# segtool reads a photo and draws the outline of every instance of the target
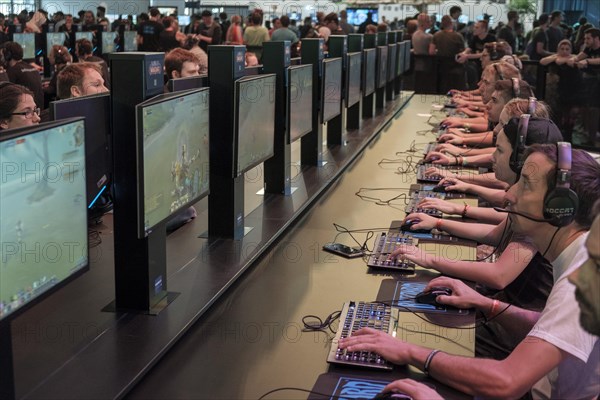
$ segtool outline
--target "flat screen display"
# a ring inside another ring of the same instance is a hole
[[[158,96],[136,106],[136,121],[138,136],[138,218],[141,218],[139,237],[144,237],[158,224],[180,210],[191,205],[209,192],[209,92],[207,88]]]
[[[347,8],[348,22],[350,24],[357,26],[361,25],[367,18],[367,15],[370,11],[372,14],[372,19],[375,24],[378,23],[378,9],[358,8]]]
[[[348,70],[346,75],[348,80],[347,87],[348,88],[347,95],[347,108],[355,104],[360,101],[361,91],[361,80],[362,56],[361,52],[356,52],[354,53],[348,53]]]
[[[364,49],[364,64],[363,95],[366,96],[371,94],[375,91],[376,75],[376,68],[377,54],[376,49]]]
[[[342,73],[342,58],[323,59],[322,103],[323,117],[323,122],[326,122],[335,117],[341,113]]]
[[[387,58],[388,54],[388,50],[387,46],[378,46],[377,49],[377,88],[381,88],[385,86],[387,79],[387,65],[388,63]]]
[[[404,72],[408,72],[410,70],[411,64],[411,51],[410,53],[411,48],[410,41],[404,41]]]
[[[124,51],[127,52],[137,51],[138,47],[137,42],[137,32],[133,31],[125,31],[124,34]]]
[[[397,45],[396,60],[397,58],[396,65],[396,76],[401,76],[404,71],[404,44],[400,41]]]
[[[66,36],[64,32],[61,32],[57,33],[47,33],[46,36],[46,56],[48,56],[51,52],[52,47],[55,45],[64,46],[66,40]]]
[[[118,33],[116,32],[103,32],[101,33],[102,43],[102,54],[115,52],[116,50],[116,42],[118,39]]]
[[[57,286],[86,269],[88,265],[88,241],[85,178],[85,125],[83,119],[72,120],[50,123],[4,132],[0,139],[0,154],[2,161],[2,178],[0,194],[0,314],[0,320],[16,315],[42,296],[55,290]]]
[[[312,101],[313,91],[313,69],[312,65],[301,65],[299,66],[293,66],[288,69],[289,77],[289,89],[288,93],[289,99],[289,120],[290,143],[298,139],[312,130],[312,119],[313,105]]]
[[[13,41],[17,43],[22,47],[23,51],[23,60],[35,59],[36,55],[35,40],[35,33],[14,33],[13,36]]]
[[[170,91],[173,92],[196,89],[208,86],[208,75],[204,74],[205,75],[201,75],[189,77],[175,79],[171,79],[167,82],[167,86]]]
[[[391,44],[389,45],[388,46],[388,74],[387,78],[388,82],[394,80],[396,76],[396,72],[397,50],[397,45],[395,44]]]
[[[274,155],[275,103],[275,94],[276,74],[267,74],[241,78],[235,83],[235,103],[236,107],[235,124],[236,129],[234,146],[236,155],[234,172],[238,176]]]
[[[93,43],[94,35],[93,37],[93,32],[89,31],[84,32],[82,31],[77,31],[79,32],[75,32],[75,39],[78,40],[82,39],[86,39]]]

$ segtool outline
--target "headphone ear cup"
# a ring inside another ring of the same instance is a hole
[[[550,224],[557,227],[562,227],[568,225],[573,221],[578,210],[579,201],[577,195],[573,190],[565,188],[556,188],[547,194],[546,195],[544,201],[544,218],[551,220]]]

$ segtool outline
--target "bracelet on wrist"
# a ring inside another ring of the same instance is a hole
[[[442,224],[442,218],[439,218],[437,222],[436,223],[435,227],[438,231],[442,231],[443,230],[441,226]]]
[[[462,156],[462,166],[466,166],[468,165],[467,158],[466,156]]]
[[[426,375],[429,376],[429,371],[430,365],[433,359],[437,353],[441,352],[441,350],[437,349],[430,352],[425,361],[423,370]]]
[[[463,217],[461,218],[466,218],[467,214],[467,211],[469,207],[469,205],[465,203],[464,206],[461,216]]]
[[[488,319],[494,318],[495,316],[500,302],[496,299],[494,299],[492,305],[490,312],[488,316]]]

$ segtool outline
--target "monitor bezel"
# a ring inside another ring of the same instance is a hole
[[[63,36],[63,41],[62,46],[65,46],[65,42],[67,41],[67,37],[65,32],[47,32],[46,35],[46,57],[48,57],[51,51],[52,45],[51,46],[48,39],[49,35],[58,35],[62,34]]]
[[[411,54],[410,50],[411,50],[410,42],[408,41],[404,41],[404,61],[404,71],[402,71],[406,73],[410,70],[411,60]]]
[[[397,50],[396,55],[397,59],[396,70],[396,76],[398,77],[402,76],[402,75],[404,71],[404,52],[405,54],[404,46],[403,42],[397,42]]]
[[[342,111],[343,93],[342,87],[344,83],[343,70],[343,61],[341,57],[336,57],[334,58],[328,58],[323,60],[323,68],[321,84],[320,93],[321,94],[320,103],[321,108],[320,110],[323,123],[327,122],[336,117],[340,115]],[[333,64],[338,62],[340,66],[340,86],[339,84],[340,100],[339,107],[337,108],[337,112],[333,115],[327,116],[325,115],[326,85],[326,80],[327,70],[332,67],[329,67],[329,64]]]
[[[362,86],[363,96],[367,96],[373,94],[377,87],[377,53],[375,48],[370,48],[368,49],[364,49],[363,54],[364,55],[363,64],[364,68],[363,69],[363,84]],[[368,69],[372,68],[374,73],[373,74],[372,84],[373,89],[371,91],[367,90],[369,89],[367,80],[368,76]],[[371,60],[368,59],[371,58]]]
[[[362,84],[359,83],[358,88],[358,97],[355,102],[351,102],[350,95],[351,80],[352,64],[351,59],[355,58],[360,60],[360,68],[358,68],[359,72],[360,79],[362,79],[362,71],[363,61],[361,52],[353,52],[347,54],[347,66],[348,66],[346,74],[346,107],[348,108],[361,101],[361,97],[362,91]]]
[[[113,53],[114,52],[118,52],[119,45],[118,42],[119,36],[118,32],[114,31],[102,31],[100,34],[101,51],[99,52],[102,54],[109,54],[113,52],[110,52],[105,51],[104,46],[105,35],[108,36],[108,35],[113,36],[114,49]],[[117,43],[114,43],[115,40],[117,40]]]
[[[311,123],[309,124],[310,126],[307,131],[301,133],[296,137],[292,139],[291,130],[291,90],[292,89],[288,88],[286,97],[288,114],[287,123],[288,140],[286,141],[290,144],[300,139],[304,136],[312,131],[312,114],[308,119]],[[292,83],[291,75],[293,70],[305,69],[310,71],[311,83],[311,88],[314,84],[313,79],[313,64],[304,64],[300,65],[293,65],[287,68],[287,82]],[[311,113],[314,112],[313,95],[311,90],[310,96],[311,105]]]
[[[87,260],[86,264],[81,267],[59,282],[10,313],[0,318],[0,324],[8,323],[15,318],[21,315],[33,307],[61,289],[74,280],[86,272],[90,270],[90,262],[89,243],[86,236],[86,244]],[[2,132],[0,136],[0,143],[43,131],[81,121],[83,121],[85,130],[85,119],[81,117],[77,117],[54,121],[46,122],[35,125],[7,130]],[[86,233],[89,229],[87,214],[87,204],[84,209],[85,215]]]
[[[250,164],[243,169],[240,169],[239,164],[239,119],[238,115],[240,106],[239,101],[240,85],[255,80],[264,79],[268,77],[275,80],[273,89],[275,90],[276,78],[276,74],[272,73],[268,74],[245,76],[235,81],[234,94],[234,124],[233,147],[233,177],[235,178],[242,175],[248,171],[274,156],[275,152],[273,143],[273,151]],[[274,114],[273,125],[273,141],[275,134],[275,116]],[[275,108],[275,102],[273,102],[273,108]]]
[[[146,229],[145,224],[145,204],[144,169],[143,144],[144,136],[141,122],[143,119],[143,112],[146,107],[154,106],[164,102],[171,101],[177,98],[183,97],[202,92],[207,92],[207,100],[210,104],[209,88],[201,88],[191,90],[168,93],[158,95],[136,105],[135,109],[136,123],[136,172],[135,170],[137,202],[138,239],[145,239],[156,227],[172,218],[175,214],[191,206],[210,194],[210,181],[205,191],[201,192],[195,197],[181,206],[176,210]],[[210,126],[210,108],[206,110],[208,123],[207,126]],[[210,138],[209,131],[206,136]],[[209,158],[208,163],[211,163]]]
[[[13,36],[12,41],[16,42],[17,43],[22,47],[21,43],[16,41],[15,39],[15,35],[19,35],[19,37],[33,37],[33,57],[27,57],[25,53],[25,51],[23,51],[23,60],[35,60],[37,55],[36,34],[34,33],[26,32],[22,32],[20,33],[14,33]]]
[[[167,87],[170,92],[178,92],[187,90],[191,90],[208,87],[208,74],[201,74],[203,75],[191,76],[192,77],[174,78],[167,80]],[[196,82],[195,81],[199,82],[200,86],[192,88],[176,89],[175,86],[179,83],[192,82]]]
[[[380,89],[384,87],[387,83],[388,55],[388,49],[387,45],[383,46],[377,46],[377,59],[376,82],[376,88]],[[381,67],[383,64],[385,67],[385,74],[383,74]]]
[[[388,63],[387,74],[387,82],[392,82],[396,77],[396,63],[398,47],[396,43],[388,44],[388,55],[387,59]]]

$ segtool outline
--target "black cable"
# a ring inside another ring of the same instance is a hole
[[[562,227],[557,227],[557,228],[554,233],[547,247],[542,255],[543,258],[545,258],[545,256],[554,240],[558,232],[561,228]]]
[[[340,399],[341,397],[336,395],[330,394],[326,394],[306,389],[301,388],[289,387],[282,387],[280,388],[274,389],[264,394],[258,398],[258,400],[262,400],[264,399],[271,394],[281,391],[285,391],[287,390],[294,391],[298,391],[311,394],[313,395],[322,396],[329,399]]]
[[[401,191],[406,192],[410,191],[410,188],[359,188],[358,192],[355,193],[355,195],[364,201],[369,201],[374,203],[377,205],[390,205],[391,202],[399,198],[404,195],[405,197],[407,193],[403,193],[388,200],[385,200],[380,198],[368,196],[361,194],[362,192],[371,191]]]
[[[88,238],[89,248],[93,248],[96,247],[102,243],[102,238],[99,231],[93,230],[88,230]]]

